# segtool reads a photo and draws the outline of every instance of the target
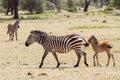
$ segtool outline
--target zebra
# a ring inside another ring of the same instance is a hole
[[[14,35],[15,33],[16,39],[17,40],[18,40],[17,35],[17,30],[19,27],[19,22],[21,21],[17,20],[16,20],[14,24],[8,24],[7,29],[8,27],[7,34],[9,34],[9,42],[10,40],[13,41]]]
[[[84,63],[87,67],[88,65],[86,59],[86,54],[82,49],[82,45],[88,46],[89,45],[85,39],[79,35],[77,34],[71,34],[63,36],[48,35],[47,33],[39,30],[34,30],[30,32],[30,36],[29,34],[27,41],[26,39],[25,46],[27,47],[33,43],[36,42],[42,45],[44,49],[45,50],[43,55],[42,58],[41,62],[39,66],[39,68],[41,68],[43,64],[43,62],[48,53],[51,52],[56,60],[57,62],[57,67],[56,65],[57,69],[60,65],[60,61],[59,63],[58,57],[56,53],[56,52],[61,53],[66,53],[72,50],[74,50],[76,54],[78,59],[77,62],[77,64],[73,67],[78,67],[79,65],[79,64],[81,57],[81,53],[84,57]],[[83,44],[83,39],[85,42],[85,44]]]

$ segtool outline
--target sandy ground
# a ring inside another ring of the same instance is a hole
[[[81,16],[80,14],[74,15],[72,13],[70,18],[63,18],[62,14],[58,14],[57,16],[62,16],[61,18],[56,18],[44,20],[22,20],[20,24],[20,28],[18,31],[18,35],[19,41],[8,41],[7,29],[7,25],[8,23],[12,23],[15,21],[10,21],[0,22],[0,37],[1,35],[0,42],[0,80],[120,80],[120,47],[119,49],[120,43],[120,28],[115,28],[114,27],[114,26],[118,26],[120,27],[120,17],[118,16],[90,16]],[[35,43],[29,47],[25,47],[25,45],[24,44],[31,30],[41,30],[47,32],[48,34],[51,32],[55,35],[62,35],[74,33],[77,33],[81,35],[87,39],[92,35],[94,35],[100,40],[108,40],[113,44],[114,48],[112,50],[115,58],[116,64],[115,68],[112,65],[112,59],[109,66],[105,68],[105,66],[107,62],[107,56],[105,53],[99,54],[99,59],[101,66],[94,67],[93,64],[93,53],[94,53],[91,47],[91,46],[87,48],[83,47],[84,50],[87,54],[87,61],[90,67],[86,67],[83,62],[83,56],[81,59],[80,66],[76,68],[72,67],[76,64],[77,60],[76,54],[75,54],[73,50],[66,54],[59,54],[58,52],[58,57],[61,63],[60,68],[55,68],[56,64],[57,64],[54,58],[51,53],[47,56],[44,62],[43,68],[39,69],[38,67],[40,63],[44,51],[43,48],[39,44]],[[91,29],[79,29],[69,30],[70,27],[75,27],[77,26],[111,26],[114,28]],[[107,23],[102,23],[103,19],[107,21]]]

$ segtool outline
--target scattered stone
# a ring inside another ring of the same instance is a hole
[[[29,65],[27,63],[23,63],[23,65]]]
[[[45,73],[40,73],[42,74],[38,74],[38,76],[49,76]]]
[[[30,72],[28,72],[27,75],[34,75]]]
[[[8,64],[10,64],[10,62],[5,62]]]

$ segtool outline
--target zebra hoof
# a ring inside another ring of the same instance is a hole
[[[40,65],[39,68],[42,68],[42,65]]]
[[[90,66],[88,64],[84,64],[88,67]]]
[[[60,64],[59,64],[55,67],[58,68],[59,68]]]
[[[78,65],[73,66],[76,67],[78,67]]]

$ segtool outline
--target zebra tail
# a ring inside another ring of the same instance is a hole
[[[82,37],[83,41],[84,39],[85,44],[82,44],[87,47],[88,45],[89,47],[89,43]]]

